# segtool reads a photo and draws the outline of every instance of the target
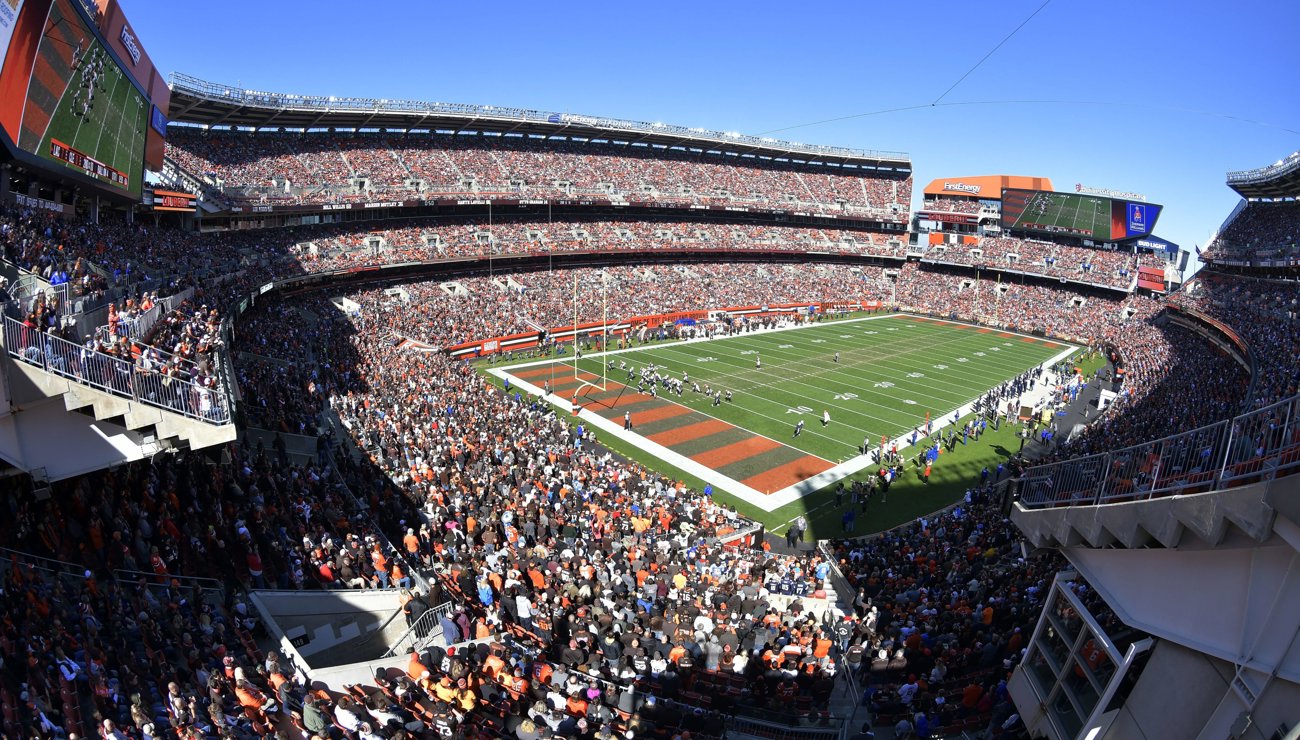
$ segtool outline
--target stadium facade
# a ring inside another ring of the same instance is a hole
[[[907,154],[812,146],[726,133],[549,111],[269,93],[176,76],[164,92],[119,10],[44,3],[82,24],[105,52],[70,60],[86,82],[83,104],[46,109],[50,127],[69,126],[74,142],[23,147],[23,132],[5,125],[10,171],[0,195],[32,239],[10,247],[0,457],[28,476],[35,501],[67,495],[92,472],[148,458],[193,455],[219,469],[256,438],[329,468],[333,442],[315,427],[332,422],[345,443],[401,481],[388,494],[431,474],[384,448],[383,427],[334,394],[297,425],[259,426],[274,407],[302,403],[265,380],[259,320],[352,306],[363,290],[377,288],[396,303],[419,280],[431,285],[429,304],[460,298],[477,313],[433,339],[368,325],[385,342],[468,358],[675,325],[675,312],[616,307],[617,316],[555,314],[519,298],[554,270],[675,286],[773,283],[770,297],[751,289],[702,307],[716,320],[782,319],[805,305],[817,313],[886,306],[997,330],[1092,343],[1122,369],[1148,338],[1174,324],[1250,380],[1223,419],[1132,444],[1117,434],[1101,452],[1072,448],[999,489],[1016,498],[1012,516],[1029,547],[1060,552],[1070,564],[1032,603],[1043,606],[1023,650],[1000,661],[1025,732],[1042,737],[1276,737],[1292,731],[1300,701],[1299,512],[1294,481],[1300,441],[1293,352],[1259,343],[1258,325],[1225,298],[1243,291],[1294,332],[1295,242],[1295,158],[1228,178],[1245,200],[1206,251],[1207,275],[1179,290],[1177,251],[1137,244],[1153,230],[1160,206],[1119,199],[1096,200],[1096,220],[1061,223],[1050,210],[1082,207],[1043,178],[1003,176],[935,180],[912,217],[912,163]],[[252,606],[308,678],[359,681],[452,630],[447,606],[396,630],[396,591],[306,607],[281,593],[254,594]],[[132,84],[101,104],[139,107],[139,127],[111,153],[82,151],[74,137],[82,124],[102,125],[88,108],[102,62],[119,68]],[[407,520],[390,517],[383,495],[364,503],[349,491],[337,496],[380,553],[407,554]],[[436,570],[414,560],[412,582],[445,584],[452,605],[470,610],[498,596],[449,558]],[[732,734],[844,737],[854,710],[836,706],[836,722],[798,730],[752,716]],[[95,235],[38,254],[40,211],[87,223]],[[943,736],[1002,724],[992,708],[953,716],[935,702]],[[898,648],[904,665],[860,672],[876,689],[905,693],[913,655]],[[1136,398],[1119,413],[1140,419],[1158,390],[1115,377],[1104,391]],[[86,732],[76,671],[54,691],[68,725]],[[547,653],[549,629],[516,612],[511,635]],[[265,586],[261,556],[251,546],[239,578],[255,593]],[[305,610],[343,616],[274,632],[281,616]],[[821,593],[821,613],[854,612],[850,571],[834,605]],[[717,538],[721,545],[754,546],[757,528],[740,525]],[[701,716],[716,714],[703,692],[681,691],[675,699]],[[316,369],[275,361],[303,380],[302,396],[318,392]],[[1031,218],[1007,218],[1006,189],[1024,193]],[[806,693],[785,705],[785,716],[817,717]],[[486,710],[457,716],[486,733],[498,716]],[[718,697],[744,693],[729,677],[709,672]],[[878,701],[876,712],[916,722],[908,697],[901,709]],[[161,187],[136,190],[147,163],[160,171]],[[43,569],[71,551],[48,538]],[[32,95],[6,64],[3,79],[27,101]],[[141,295],[151,307],[123,320],[121,309]],[[614,690],[655,694],[646,676]],[[1029,316],[1017,306],[1051,304],[1058,314]],[[365,358],[302,356],[324,367]],[[237,639],[251,660],[261,649],[242,631]],[[970,671],[999,685],[997,664]],[[351,672],[313,658],[333,651]],[[234,540],[258,540],[241,518]],[[194,594],[215,594],[220,588],[194,579]],[[7,733],[24,722],[6,714]],[[827,277],[808,289],[808,273]]]

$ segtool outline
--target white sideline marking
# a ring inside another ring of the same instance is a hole
[[[635,432],[624,430],[620,418],[616,420],[607,419],[583,407],[578,416],[605,434],[614,436],[659,458],[665,462],[743,500],[756,508],[769,513],[820,489],[853,475],[875,464],[870,455],[858,455],[814,476],[777,491],[766,494],[688,458]],[[488,373],[499,379],[510,378],[511,385],[551,403],[561,415],[571,415],[572,400],[557,393],[545,394],[543,389],[513,375],[511,371],[543,365],[554,365],[563,361],[550,358],[488,369]],[[932,417],[932,433],[951,425],[953,412],[963,417],[971,413],[977,397],[956,408]],[[674,342],[672,346],[708,341],[718,342],[750,335],[817,327],[815,323],[760,330],[730,337],[713,338],[696,338]],[[1040,367],[1049,368],[1076,352],[1079,347],[1058,340],[1015,332],[1004,332],[1017,336],[1045,339],[1065,347],[1061,353],[1041,363]],[[663,348],[663,343],[584,354],[585,359]],[[875,316],[844,320],[844,324],[890,318],[907,317],[911,314],[894,313]],[[924,317],[931,321],[968,326],[972,324]],[[901,454],[913,446],[907,445],[899,448]]]

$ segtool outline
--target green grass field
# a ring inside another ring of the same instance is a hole
[[[691,381],[733,393],[733,402],[715,406],[703,395],[690,392],[665,398],[834,462],[856,456],[866,437],[878,445],[882,434],[893,438],[924,424],[926,411],[936,420],[982,395],[988,389],[1061,352],[1065,345],[996,334],[958,325],[922,323],[909,318],[882,318],[866,321],[829,323],[792,331],[754,334],[706,342],[666,344],[610,356],[616,364],[610,380],[627,381],[627,373],[617,369],[620,360],[637,369],[650,363],[676,378],[688,372]],[[581,369],[599,375],[605,358],[587,356],[577,363]],[[798,438],[793,437],[793,427],[801,418],[806,426]],[[831,424],[821,427],[822,411],[830,412]],[[762,358],[762,369],[755,369],[755,359]]]
[[[766,439],[754,455],[711,468],[735,479],[757,480],[775,457],[804,454],[827,461],[823,468],[858,456],[865,439],[878,448],[881,436],[908,438],[930,413],[935,422],[952,420],[954,410],[976,399],[990,388],[1065,351],[1068,345],[969,326],[893,316],[867,320],[829,321],[796,330],[749,334],[713,341],[657,343],[604,355],[589,354],[575,363],[584,376],[608,374],[610,391],[593,396],[587,408],[609,405],[602,415],[615,421],[655,403],[654,421],[636,424],[635,431],[696,461],[707,462],[712,450],[744,446],[754,434]],[[927,486],[912,470],[892,487],[887,501],[874,504],[868,522],[859,521],[856,534],[888,528],[953,502],[986,464],[992,467],[1019,447],[1013,429],[1005,428],[942,456]],[[768,513],[722,491],[716,494],[775,530],[798,515],[811,512],[812,536],[838,535],[839,515],[828,487]],[[665,394],[654,402],[638,392],[622,365],[636,372],[652,362],[661,373],[733,393],[733,400],[716,406],[704,393]],[[661,460],[637,444],[637,437],[618,439],[607,433],[601,441],[620,453],[702,488],[700,479]],[[548,365],[531,365],[527,381],[539,386],[548,381],[554,389],[573,382],[575,362],[571,356]],[[672,445],[677,428],[724,423],[737,428]],[[692,410],[690,417],[659,418],[673,412],[670,405]],[[792,434],[798,419],[806,424],[798,438]],[[823,411],[829,411],[831,424],[822,427]],[[582,396],[597,392],[588,386]]]

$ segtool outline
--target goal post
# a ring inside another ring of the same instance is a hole
[[[569,359],[565,364],[571,365],[573,377],[576,382],[574,393],[575,400],[588,388],[604,392],[608,387],[608,363],[602,358],[597,359],[598,368],[587,361],[585,372],[582,368],[583,361],[580,344],[581,337],[578,332],[580,301],[588,300],[581,295],[577,271],[575,271],[572,291],[573,333],[573,351]],[[600,271],[601,329],[601,339],[602,349],[606,349],[608,335],[608,285],[605,279],[605,273]]]

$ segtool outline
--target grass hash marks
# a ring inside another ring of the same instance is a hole
[[[703,390],[732,392],[732,401],[716,406],[710,396],[690,390],[668,400],[828,460],[839,461],[857,455],[865,439],[879,445],[880,436],[897,437],[923,424],[927,411],[935,420],[983,394],[986,390],[1059,353],[1064,345],[983,329],[906,317],[891,317],[855,322],[831,322],[795,331],[761,333],[705,342],[667,344],[603,357],[587,357],[579,362],[583,371],[602,373],[601,362],[615,362],[609,378],[636,386],[619,364],[625,364],[634,374],[653,362],[660,373],[679,378],[686,376]],[[806,424],[797,438],[793,428],[800,419]],[[824,411],[830,414],[830,425],[821,424]]]
[[[878,445],[882,428],[907,432],[924,422],[926,409],[937,419],[951,421],[951,411],[1006,379],[1065,351],[1066,344],[917,317],[890,317],[828,322],[797,330],[752,334],[706,342],[656,344],[581,359],[582,379],[593,380],[606,371],[611,381],[605,394],[584,388],[581,403],[620,428],[626,411],[635,427],[630,436],[601,435],[604,445],[701,490],[705,484],[698,472],[658,457],[651,447],[664,446],[694,465],[715,464],[731,479],[766,493],[810,475],[846,454],[855,455],[865,436]],[[856,535],[886,529],[955,502],[985,466],[993,468],[1019,447],[1012,424],[941,456],[928,485],[911,465],[886,498],[877,498],[857,521]],[[834,506],[833,484],[805,494],[785,505],[761,507],[715,483],[715,497],[778,532],[798,515],[807,515],[813,539],[841,535],[840,517],[849,504]],[[675,378],[687,371],[694,382],[733,390],[733,401],[715,407],[701,392],[654,399],[636,392],[635,383],[617,370],[620,362],[637,369],[652,361]],[[570,359],[567,364],[532,364],[504,371],[539,388],[549,381],[553,391],[567,399],[578,386]],[[794,420],[801,415],[807,423],[799,438],[792,437]],[[824,408],[831,412],[832,423],[823,430],[820,420]],[[850,426],[856,418],[870,433]],[[762,370],[755,370],[755,352],[762,360]],[[631,388],[616,389],[619,381],[633,383]],[[873,474],[875,465],[853,476]],[[601,367],[613,359],[614,372]],[[788,414],[793,405],[809,409]]]

